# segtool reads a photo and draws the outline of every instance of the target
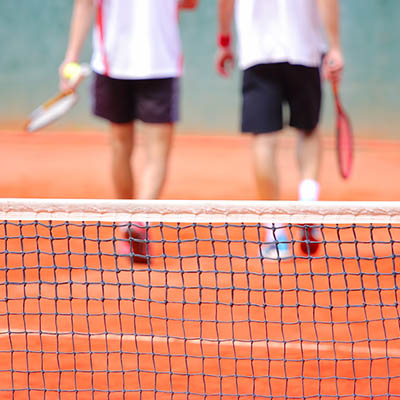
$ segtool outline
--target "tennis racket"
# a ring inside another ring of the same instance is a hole
[[[32,112],[24,127],[26,131],[33,132],[43,128],[49,125],[67,113],[78,101],[79,97],[76,91],[77,86],[81,83],[83,79],[90,75],[90,67],[85,64],[80,65],[79,73],[72,78],[71,79],[71,83],[74,88],[61,92],[41,105]]]
[[[336,111],[336,141],[338,161],[339,168],[341,176],[346,180],[350,175],[352,170],[353,160],[353,135],[351,123],[349,118],[342,105],[339,94],[339,91],[336,83],[333,83],[332,86]]]

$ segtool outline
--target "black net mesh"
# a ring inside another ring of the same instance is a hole
[[[400,227],[390,225],[299,225],[150,223],[138,224],[3,221],[0,225],[0,399],[326,399],[400,398]]]

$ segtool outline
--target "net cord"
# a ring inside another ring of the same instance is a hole
[[[309,202],[287,201],[235,201],[213,200],[109,200],[77,199],[0,199],[0,220],[23,220],[42,221],[46,220],[63,221],[100,221],[117,222],[136,221],[159,222],[205,223],[284,223],[303,224],[389,224],[400,223],[400,202],[343,202],[329,201]]]

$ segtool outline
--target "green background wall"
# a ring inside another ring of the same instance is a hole
[[[342,93],[343,99],[352,117],[358,136],[378,136],[388,138],[398,138],[397,122],[400,99],[398,93],[400,86],[399,66],[400,62],[400,0],[343,0],[341,4],[343,45],[347,63]],[[0,128],[19,129],[24,118],[33,107],[57,91],[57,70],[65,50],[72,0],[0,0]],[[232,80],[223,80],[216,76],[213,67],[216,27],[215,0],[202,0],[198,12],[185,14],[181,21],[186,63],[183,85],[182,118],[180,129],[184,131],[237,132],[238,124],[240,74],[236,71]],[[81,102],[68,117],[54,125],[53,129],[75,128],[80,129],[104,129],[104,123],[94,120],[89,113],[89,82],[81,90]],[[323,127],[329,133],[332,129],[332,105],[330,92],[326,89],[323,118]],[[83,59],[88,59],[90,52],[90,41],[88,41]]]

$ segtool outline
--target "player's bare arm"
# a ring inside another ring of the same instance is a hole
[[[179,5],[179,7],[180,9],[191,10],[195,9],[198,5],[199,0],[180,0]]]
[[[325,78],[337,83],[340,81],[344,65],[344,61],[341,47],[340,34],[339,9],[339,0],[319,0],[317,1],[320,13],[324,25],[329,46],[329,50],[324,59],[323,72]]]
[[[64,60],[59,69],[60,81],[60,89],[65,90],[69,88],[69,81],[65,78],[63,73],[65,65],[72,62],[78,62],[81,51],[88,33],[92,25],[94,14],[94,0],[75,0],[71,21],[70,27],[69,40]]]
[[[218,49],[216,57],[216,69],[219,74],[224,77],[228,77],[230,74],[230,69],[234,60],[234,54],[232,48],[232,23],[234,14],[235,0],[218,0],[218,34],[217,41]]]

